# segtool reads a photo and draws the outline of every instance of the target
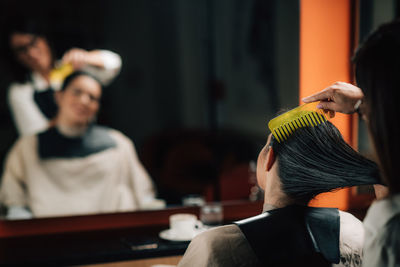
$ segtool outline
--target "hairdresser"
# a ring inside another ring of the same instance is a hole
[[[12,73],[14,80],[8,88],[8,101],[15,125],[20,135],[32,135],[47,129],[54,121],[54,117],[57,111],[57,106],[54,101],[54,92],[58,90],[62,82],[62,78],[75,70],[81,70],[90,73],[94,76],[105,86],[109,84],[119,73],[121,66],[121,61],[120,56],[110,51],[104,50],[99,50],[87,51],[83,49],[75,48],[68,50],[58,61],[55,57],[54,50],[44,28],[43,24],[36,21],[24,21],[18,20],[10,24],[9,28],[4,37],[3,41],[8,51],[6,53],[9,62],[8,66]],[[53,75],[55,67],[59,69],[57,75]]]
[[[400,165],[398,161],[400,148],[400,126],[399,121],[400,111],[398,101],[400,97],[400,21],[398,20],[383,25],[370,35],[358,49],[353,59],[355,66],[356,83],[359,87],[346,83],[338,82],[313,95],[303,98],[304,103],[320,101],[319,106],[329,112],[332,117],[337,112],[349,114],[358,112],[367,123],[369,132],[381,171],[383,180],[388,186],[388,193],[384,196],[380,196],[380,192],[376,190],[378,200],[373,203],[366,216],[364,223],[366,229],[363,266],[400,266]]]

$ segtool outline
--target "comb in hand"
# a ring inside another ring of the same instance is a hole
[[[304,127],[312,126],[313,127],[326,122],[327,120],[326,116],[322,110],[317,108],[317,101],[312,103],[304,104],[293,109],[280,115],[269,121],[268,126],[270,130],[279,143],[280,142],[284,141],[298,129]]]

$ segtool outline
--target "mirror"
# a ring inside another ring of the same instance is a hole
[[[236,198],[248,198],[249,191],[236,193],[244,179],[245,183],[249,184],[249,162],[255,162],[268,133],[267,122],[283,107],[292,107],[298,104],[298,76],[299,12],[298,1],[230,0],[169,0],[95,1],[78,1],[58,2],[43,0],[33,2],[8,0],[0,2],[1,33],[5,33],[7,18],[20,13],[30,16],[37,15],[47,21],[56,54],[59,59],[71,46],[87,49],[108,49],[119,54],[122,59],[121,73],[103,92],[102,105],[97,119],[98,123],[120,130],[134,142],[140,159],[153,179],[158,191],[158,197],[166,199],[168,205],[179,205],[183,196],[190,194],[203,194],[207,200],[226,200]],[[2,162],[17,136],[7,104],[7,89],[11,82],[9,70],[2,59],[1,70],[1,125],[0,136],[2,140],[0,150]],[[232,177],[239,177],[239,182],[234,184]]]

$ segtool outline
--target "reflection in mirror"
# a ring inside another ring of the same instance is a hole
[[[0,30],[3,37],[10,27],[9,20],[17,18],[45,21],[46,40],[52,48],[53,64],[63,59],[76,68],[82,67],[72,59],[66,60],[71,48],[77,47],[85,51],[108,50],[120,56],[122,60],[121,72],[102,92],[101,107],[97,117],[97,124],[119,130],[133,142],[140,160],[153,181],[156,197],[165,200],[167,205],[180,205],[183,197],[192,194],[199,194],[207,201],[220,201],[236,199],[257,199],[255,180],[250,162],[254,162],[267,134],[266,122],[279,111],[279,107],[292,107],[298,104],[298,1],[265,1],[261,0],[243,1],[220,0],[216,1],[146,0],[123,1],[117,5],[109,0],[96,1],[96,13],[92,2],[71,1],[62,3],[45,0],[33,3],[7,0],[0,3],[1,20]],[[1,137],[3,141],[0,150],[2,162],[17,139],[18,133],[17,111],[10,112],[10,87],[18,80],[9,59],[19,60],[29,52],[37,50],[38,40],[31,37],[23,43],[13,43],[14,50],[10,50],[10,40],[2,40],[1,89]],[[89,187],[99,185],[80,182],[75,193],[88,198]],[[51,173],[55,177],[71,183],[74,175],[63,175],[58,168]],[[70,201],[63,200],[54,215],[71,215],[65,212]],[[98,70],[103,66],[92,61],[89,65]],[[47,194],[45,186],[39,199],[44,199]],[[23,192],[33,192],[29,187],[23,187]],[[91,169],[94,174],[103,166]],[[86,205],[86,200],[74,205]],[[116,189],[109,185],[110,191]],[[29,197],[25,206],[29,206]],[[31,66],[26,62],[25,67]]]

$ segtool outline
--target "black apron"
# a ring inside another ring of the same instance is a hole
[[[40,110],[45,116],[49,120],[53,119],[56,115],[58,111],[58,107],[55,100],[55,95],[54,97],[55,91],[50,87],[43,91],[34,90],[33,98]]]
[[[116,147],[116,142],[110,134],[110,128],[94,125],[90,125],[87,130],[82,136],[72,137],[68,137],[61,134],[55,126],[43,132],[38,134],[38,145],[39,155],[41,159],[62,158],[76,158],[89,156],[93,154],[99,153],[107,149]]]
[[[331,266],[332,263],[339,263],[340,259],[339,241],[340,227],[340,219],[338,210],[333,208],[316,208],[294,205],[283,208],[272,210],[254,217],[240,221],[235,223],[243,233],[260,262],[266,266]]]

